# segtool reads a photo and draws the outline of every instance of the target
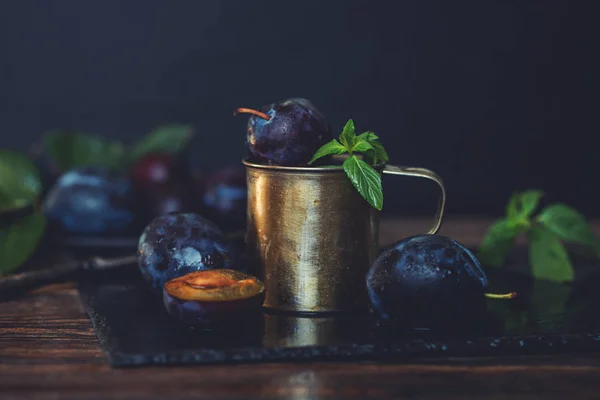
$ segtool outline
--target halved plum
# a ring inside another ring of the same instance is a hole
[[[264,299],[264,284],[255,277],[238,271],[226,269],[217,269],[192,272],[171,280],[165,283],[163,290],[163,302],[168,313],[183,324],[190,326],[215,327],[225,325],[233,321],[239,322],[259,316]]]

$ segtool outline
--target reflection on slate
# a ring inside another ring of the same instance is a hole
[[[411,357],[480,356],[523,354],[546,354],[558,352],[600,351],[600,293],[596,289],[600,281],[600,275],[592,274],[572,287],[544,282],[535,282],[523,275],[504,273],[493,273],[490,277],[494,292],[513,290],[521,294],[515,301],[489,301],[489,320],[480,322],[479,326],[452,333],[403,332],[382,328],[370,316],[306,317],[265,313],[261,322],[251,326],[237,326],[218,332],[182,327],[173,322],[163,309],[161,301],[146,290],[136,268],[132,267],[129,271],[112,271],[94,276],[80,285],[80,295],[111,365],[120,367],[159,364],[188,364],[325,360],[364,360],[398,362]]]

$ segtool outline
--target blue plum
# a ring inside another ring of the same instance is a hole
[[[253,114],[249,119],[247,127],[247,142],[250,160],[254,162],[271,165],[292,166],[305,166],[317,150],[324,144],[333,139],[331,128],[325,117],[309,100],[301,98],[291,98],[286,100],[261,107],[258,111],[247,109],[238,109],[237,113],[247,112]]]
[[[50,222],[59,227],[67,233],[86,235],[96,235],[120,233],[131,227],[135,220],[135,192],[129,180],[106,169],[98,167],[80,167],[68,171],[60,177],[45,198],[43,206],[44,213]]]
[[[486,310],[486,291],[488,287],[488,280],[479,262],[472,252],[455,240],[439,235],[418,235],[403,239],[382,252],[369,269],[366,280],[367,290],[372,307],[381,320],[408,328],[427,329],[465,325],[476,321]]]
[[[165,283],[170,280],[192,272],[215,269],[234,269],[236,258],[235,248],[224,235],[220,228],[200,215],[193,213],[172,213],[155,217],[146,227],[139,238],[138,249],[138,265],[143,277],[156,292],[161,292]]]
[[[203,211],[208,217],[226,231],[231,231],[244,228],[246,222],[247,196],[246,174],[244,168],[240,166],[229,166],[222,169],[211,172],[205,178],[200,201],[202,205]]]

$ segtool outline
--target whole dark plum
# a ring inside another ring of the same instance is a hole
[[[398,324],[407,328],[425,329],[454,326],[475,322],[486,310],[486,291],[488,287],[488,280],[474,254],[464,246],[453,239],[439,235],[417,235],[399,241],[386,250],[375,260],[367,274],[366,282],[368,294],[373,308],[381,320]]]
[[[244,168],[240,166],[229,166],[222,169],[214,171],[206,175],[201,196],[201,202],[205,215],[225,230],[228,231],[244,228],[246,222],[247,202],[247,195],[246,174]]]
[[[156,292],[162,292],[163,286],[167,281],[195,271],[215,269],[234,269],[235,257],[235,251],[233,246],[218,227],[208,220],[195,213],[173,213],[156,217],[148,224],[139,238],[138,251],[138,265],[143,277]]]
[[[258,111],[238,108],[237,113],[254,113],[249,119],[247,127],[247,142],[250,160],[254,162],[271,165],[292,166],[305,166],[318,149],[333,138],[330,126],[323,114],[307,99],[299,98],[291,98],[286,100],[261,107]]]
[[[70,170],[61,176],[50,190],[45,199],[43,206],[44,213],[50,222],[69,233],[76,234],[112,234],[122,232],[131,226],[135,219],[135,192],[129,180],[106,169],[97,167],[82,167]]]

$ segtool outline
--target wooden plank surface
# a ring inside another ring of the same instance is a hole
[[[398,365],[363,363],[319,363],[176,367],[158,367],[134,369],[112,369],[107,365],[93,331],[78,299],[75,285],[67,283],[44,288],[18,300],[0,303],[0,398],[31,399],[86,399],[109,398],[146,399],[196,398],[217,399],[339,399],[399,398],[440,399],[533,399],[600,398],[600,356],[595,354],[550,356],[473,359],[432,359]],[[449,219],[440,233],[457,238],[467,245],[477,244],[489,220]],[[382,244],[426,229],[429,220],[383,221],[382,226]]]

